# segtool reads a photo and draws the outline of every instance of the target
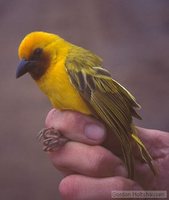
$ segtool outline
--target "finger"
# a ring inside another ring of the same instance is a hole
[[[163,150],[168,148],[169,140],[169,136],[167,132],[163,132],[163,131],[147,129],[139,127],[136,127],[137,133],[137,134],[143,143],[153,159],[153,160],[157,160],[158,159],[164,155]],[[140,154],[140,152],[137,146],[138,145],[134,145],[134,153],[135,157],[139,160],[142,160]]]
[[[61,195],[64,200],[91,200],[89,199],[96,200],[105,200],[112,199],[111,196],[111,192],[121,190],[121,191],[128,190],[142,190],[142,188],[135,182],[129,179],[124,178],[120,177],[115,177],[98,179],[79,175],[71,175],[66,177],[60,182],[59,189]]]
[[[58,169],[68,173],[69,174],[68,172],[72,172],[93,177],[101,177],[118,176],[122,176],[127,177],[127,172],[123,163],[119,158],[114,155],[108,150],[103,147],[99,146],[90,146],[85,144],[74,142],[67,142],[62,148],[55,152],[53,152],[49,154],[52,161],[55,167]]]
[[[137,127],[138,133],[139,136],[148,147],[152,149],[152,151],[159,151],[158,149],[164,148],[168,148],[169,140],[169,134],[166,132],[157,130],[147,129],[139,127]]]
[[[46,120],[46,126],[48,127],[52,127],[56,129],[61,131],[64,135],[66,137],[70,139],[70,140],[77,141],[88,144],[101,144],[104,140],[106,136],[106,132],[105,128],[102,124],[92,117],[91,116],[87,116],[77,112],[69,111],[62,111],[54,109],[52,109],[48,114]]]

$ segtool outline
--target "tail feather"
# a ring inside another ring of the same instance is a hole
[[[122,150],[124,158],[124,162],[128,171],[128,177],[131,179],[135,178],[134,177],[134,170],[135,172],[134,167],[134,158],[132,152],[131,146],[129,147],[123,146],[122,144]]]
[[[140,139],[136,134],[133,134],[131,135],[133,139],[136,143],[140,151],[141,156],[146,163],[148,164],[154,175],[157,175],[158,173],[158,171],[155,167],[152,162],[153,160],[151,156],[141,140]]]

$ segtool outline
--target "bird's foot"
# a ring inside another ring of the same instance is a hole
[[[61,132],[53,128],[45,128],[43,129],[39,132],[37,137],[40,142],[42,141],[43,145],[44,145],[43,149],[44,151],[48,151],[52,152],[55,151],[65,144],[69,139],[63,136]]]

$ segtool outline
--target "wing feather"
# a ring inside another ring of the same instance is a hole
[[[134,97],[122,86],[114,80],[112,78],[109,72],[101,67],[101,59],[90,52],[81,48],[77,47],[78,48],[72,48],[72,51],[69,52],[69,55],[65,63],[66,69],[69,75],[71,81],[74,86],[79,92],[82,97],[87,103],[94,112],[96,117],[100,118],[117,136],[119,138],[122,148],[124,154],[125,162],[129,172],[129,176],[132,177],[134,172],[133,167],[134,166],[133,159],[131,143],[132,127],[132,116],[137,116],[135,117],[140,118],[136,112],[134,108],[139,106],[136,101]],[[76,55],[76,57],[73,56]]]
[[[134,97],[122,86],[117,82],[113,80],[109,72],[105,69],[101,67],[101,59],[90,52],[79,47],[75,48],[72,48],[67,59],[65,63],[66,69],[69,75],[71,81],[74,86],[78,90],[82,97],[95,112],[96,116],[100,118],[110,127],[118,133],[124,133],[121,135],[126,135],[126,140],[131,132],[132,116],[140,118],[136,112],[134,108],[139,106],[136,101]],[[76,55],[76,57],[73,56]]]

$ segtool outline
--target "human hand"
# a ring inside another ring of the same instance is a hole
[[[155,176],[152,173],[147,164],[143,163],[136,153],[136,160],[135,165],[136,169],[135,176],[135,181],[131,180],[127,178],[127,171],[121,158],[120,149],[118,142],[113,134],[107,134],[103,125],[91,117],[83,115],[82,114],[70,111],[59,111],[54,109],[48,113],[45,126],[54,128],[61,131],[65,136],[71,140],[62,147],[56,151],[49,153],[49,155],[55,167],[62,172],[65,176],[60,183],[59,188],[61,195],[63,199],[94,200],[104,200],[111,199],[111,191],[118,190],[139,190],[143,189],[150,190],[169,190],[169,174],[168,170],[169,164],[169,160],[168,156],[169,152],[169,134],[161,131],[138,128],[138,134],[145,144],[153,158],[154,162],[159,167],[159,175]],[[102,146],[103,142],[105,146],[110,148],[111,144],[111,151]]]

